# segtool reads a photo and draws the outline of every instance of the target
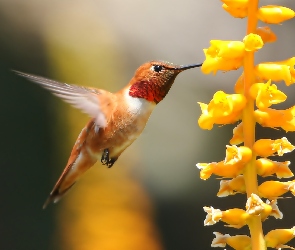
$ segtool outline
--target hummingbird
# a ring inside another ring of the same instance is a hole
[[[129,83],[122,89],[115,93],[112,93],[105,90],[63,83],[38,76],[17,71],[15,73],[35,83],[48,90],[53,94],[89,115],[91,119],[81,131],[75,143],[65,168],[49,195],[43,206],[44,210],[50,202],[55,203],[61,199],[83,174],[99,160],[104,165],[110,168],[115,163],[122,152],[136,140],[143,130],[152,112],[158,103],[162,101],[169,91],[177,76],[181,72],[185,70],[201,66],[203,63],[183,66],[175,65],[171,63],[159,61],[150,61],[140,66],[136,71]]]

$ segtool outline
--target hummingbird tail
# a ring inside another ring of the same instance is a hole
[[[67,192],[76,182],[71,185],[71,186],[64,190],[63,191],[62,193],[59,193],[58,190],[55,190],[55,192],[52,192],[46,200],[42,208],[45,209],[51,202],[56,203],[64,196]]]
[[[81,132],[77,139],[77,140],[73,148],[67,164],[65,168],[54,187],[50,194],[48,198],[43,205],[43,209],[45,209],[49,203],[53,202],[54,203],[58,202],[68,191],[85,172],[96,163],[97,159],[92,156],[89,152],[85,144],[85,142],[89,132],[89,128],[94,124],[92,119]]]

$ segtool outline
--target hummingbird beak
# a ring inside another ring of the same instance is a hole
[[[175,70],[180,70],[181,71],[186,70],[192,68],[198,67],[202,66],[202,63],[198,64],[194,64],[182,66],[175,68]]]

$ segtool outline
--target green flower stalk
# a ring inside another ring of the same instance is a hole
[[[279,90],[273,82],[278,81],[284,81],[288,87],[295,82],[295,57],[279,62],[267,62],[254,65],[254,58],[255,52],[262,48],[267,43],[276,41],[276,37],[269,27],[257,27],[258,20],[270,24],[278,24],[294,17],[295,12],[289,8],[273,5],[258,7],[259,0],[222,0],[224,9],[235,18],[247,18],[247,26],[246,35],[242,41],[229,41],[211,40],[209,49],[204,49],[206,59],[203,64],[202,71],[206,74],[211,73],[215,74],[218,70],[226,71],[233,70],[243,67],[244,71],[237,81],[234,88],[235,94],[228,94],[221,91],[216,92],[209,104],[199,103],[202,111],[199,121],[199,126],[204,129],[212,129],[215,124],[228,124],[239,122],[233,131],[233,136],[226,148],[226,158],[220,162],[202,163],[196,164],[200,170],[200,177],[205,180],[214,175],[227,179],[221,180],[218,196],[222,197],[239,193],[245,193],[248,199],[244,209],[238,208],[233,208],[223,211],[210,207],[203,207],[207,215],[204,224],[209,225],[222,221],[232,227],[238,228],[248,225],[251,236],[241,235],[232,236],[215,232],[215,238],[212,243],[212,247],[224,247],[228,245],[235,249],[243,249],[262,250],[268,247],[277,248],[287,247],[286,243],[295,236],[295,229],[275,229],[264,235],[262,228],[262,222],[271,216],[282,220],[282,215],[277,204],[278,197],[290,191],[295,196],[295,181],[268,181],[258,184],[257,178],[258,174],[263,177],[273,175],[279,178],[289,178],[294,175],[289,168],[290,162],[276,162],[267,158],[271,156],[281,156],[294,150],[294,146],[284,137],[280,139],[267,139],[255,140],[255,127],[258,122],[262,127],[281,128],[286,131],[295,131],[295,106],[282,110],[270,108],[270,106],[284,102],[287,98],[286,94]],[[244,146],[236,146],[242,143]]]

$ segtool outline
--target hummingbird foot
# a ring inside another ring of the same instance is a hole
[[[117,159],[118,158],[113,157],[115,158],[110,158],[109,155],[109,149],[104,149],[101,159],[101,163],[104,165],[107,165],[108,168],[111,168]]]

